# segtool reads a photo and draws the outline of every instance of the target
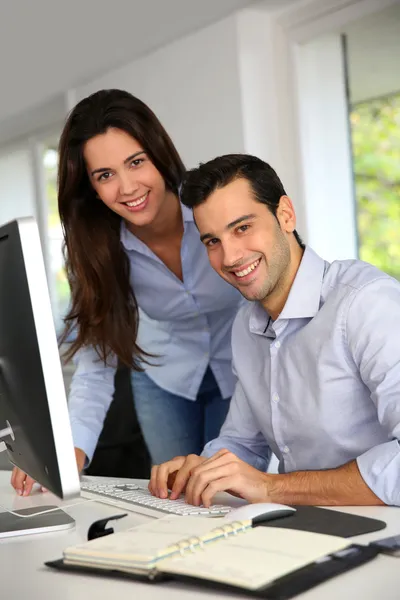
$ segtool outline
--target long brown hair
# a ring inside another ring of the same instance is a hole
[[[60,342],[65,342],[73,329],[76,336],[63,358],[70,360],[79,349],[85,346],[94,347],[100,359],[106,364],[111,355],[115,355],[120,362],[136,370],[142,370],[141,364],[150,356],[136,344],[138,326],[138,305],[129,281],[130,271],[129,259],[120,242],[121,218],[97,198],[88,176],[83,156],[83,149],[85,142],[97,135],[105,133],[109,128],[117,128],[126,132],[138,141],[164,179],[167,190],[177,194],[185,172],[183,163],[169,136],[157,118],[147,105],[127,92],[119,90],[101,90],[79,102],[68,117],[59,144],[58,203],[64,238],[64,255],[67,275],[71,291],[71,306],[65,318],[65,329]]]

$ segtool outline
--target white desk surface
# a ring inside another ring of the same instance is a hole
[[[63,549],[68,546],[84,542],[90,525],[94,520],[116,514],[115,507],[93,502],[87,502],[82,499],[82,504],[65,510],[76,520],[76,528],[66,532],[38,534],[0,540],[0,597],[9,600],[86,600],[90,598],[97,600],[155,600],[159,598],[165,600],[203,600],[207,598],[238,598],[242,596],[219,592],[213,592],[197,587],[178,584],[163,584],[153,585],[104,577],[86,576],[55,571],[44,566],[45,561],[61,558]],[[400,559],[381,555],[368,563],[296,597],[300,600],[400,600]],[[386,507],[352,507],[345,509],[349,512],[383,520],[387,523],[387,529],[353,539],[361,543],[400,533],[400,508]],[[37,493],[27,498],[18,498],[9,483],[10,471],[0,471],[0,504],[14,510],[26,507],[50,504],[64,505],[49,493]],[[149,518],[131,512],[127,517],[112,524],[116,531],[129,528]]]

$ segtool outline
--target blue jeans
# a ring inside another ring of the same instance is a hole
[[[195,401],[173,394],[159,387],[144,373],[132,372],[132,386],[135,405],[138,418],[153,464],[159,464],[179,455],[200,454],[204,446],[208,441],[217,437],[229,409],[230,398],[223,399],[212,371],[209,367],[205,374]]]

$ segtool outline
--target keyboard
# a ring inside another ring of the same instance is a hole
[[[206,508],[202,506],[195,506],[187,504],[182,497],[175,500],[166,499],[162,499],[152,496],[146,486],[141,486],[128,480],[123,481],[119,480],[114,481],[103,479],[96,481],[81,481],[81,496],[85,498],[94,500],[118,507],[118,508],[158,518],[170,514],[185,516],[223,517],[232,510],[230,506],[216,504]]]

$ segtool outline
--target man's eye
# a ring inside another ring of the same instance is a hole
[[[237,230],[237,231],[241,232],[245,232],[250,226],[246,224],[246,225],[239,226]]]
[[[218,241],[216,238],[215,238],[208,240],[208,241],[206,245],[209,247],[211,247],[215,245]]]

